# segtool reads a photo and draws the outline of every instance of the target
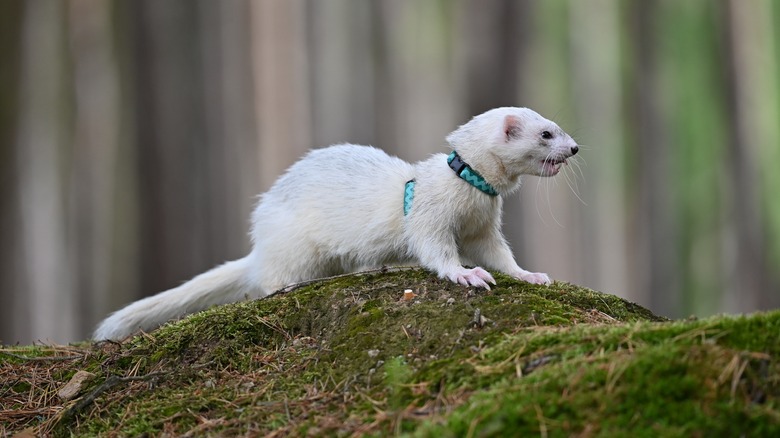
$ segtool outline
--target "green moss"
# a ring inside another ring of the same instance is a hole
[[[470,401],[441,421],[428,423],[416,432],[421,436],[461,436],[477,425],[484,436],[499,435],[525,436],[538,434],[620,436],[628,431],[650,436],[689,436],[703,433],[708,436],[771,436],[780,430],[780,419],[777,415],[779,390],[777,364],[769,366],[763,353],[733,349],[723,345],[725,327],[734,332],[744,331],[740,324],[754,325],[755,321],[742,319],[718,319],[700,324],[675,324],[671,327],[643,324],[593,330],[584,328],[577,330],[580,337],[590,340],[574,354],[567,348],[552,348],[572,344],[552,341],[553,334],[545,334],[521,355],[531,357],[540,349],[547,354],[554,350],[563,360],[524,377],[512,376],[510,367],[490,368],[504,363],[512,349],[502,346],[474,363],[476,373],[488,371],[504,377],[471,397]],[[769,327],[780,321],[780,313],[774,312]],[[636,338],[630,347],[623,341]]]
[[[414,373],[402,356],[390,358],[385,365],[385,379],[384,383],[387,389],[388,395],[388,408],[392,410],[400,410],[404,408],[412,397],[410,386]]]
[[[99,376],[85,388],[83,398],[111,376],[139,376],[113,386],[67,420],[28,420],[26,424],[57,435],[224,434],[294,434],[330,435],[407,433],[424,436],[588,435],[619,436],[627,431],[639,436],[742,435],[770,435],[780,432],[779,401],[780,311],[735,318],[716,317],[695,321],[667,321],[626,300],[564,283],[536,287],[497,274],[498,285],[490,291],[473,290],[442,281],[420,269],[392,273],[349,276],[311,284],[267,299],[217,307],[170,324],[120,346],[112,344],[84,345],[85,359],[62,363],[62,369],[27,373],[53,377],[46,387],[55,392],[78,369],[92,370]],[[35,392],[44,386],[22,377],[7,393],[16,400],[58,400]],[[23,360],[0,358],[0,364],[18,373]],[[417,297],[404,301],[403,290],[413,289]],[[52,352],[28,349],[28,354],[47,355]]]

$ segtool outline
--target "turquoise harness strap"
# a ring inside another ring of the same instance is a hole
[[[416,182],[413,178],[412,180],[406,182],[405,186],[403,208],[404,216],[407,216],[411,209],[412,203],[414,196],[414,191]]]
[[[463,161],[456,151],[452,151],[447,160],[449,166],[459,177],[478,189],[483,192],[491,196],[497,196],[498,192],[477,172],[471,168],[468,164]]]

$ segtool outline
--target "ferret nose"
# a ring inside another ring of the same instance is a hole
[[[579,147],[575,145],[576,146],[571,147],[571,151],[572,155],[574,155],[578,153]]]

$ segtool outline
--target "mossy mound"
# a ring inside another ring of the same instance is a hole
[[[487,292],[446,283],[419,269],[396,272],[348,276],[315,283],[267,299],[212,308],[122,344],[104,343],[62,347],[39,346],[4,348],[0,358],[0,434],[27,429],[37,434],[64,435],[218,434],[223,435],[387,435],[399,433],[423,436],[780,436],[780,368],[780,312],[670,322],[620,298],[563,283],[537,287],[498,275],[498,286]],[[71,401],[62,401],[56,394],[80,370],[94,374]]]

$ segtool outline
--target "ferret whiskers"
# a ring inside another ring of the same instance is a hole
[[[567,168],[561,169],[561,173],[568,188],[579,202],[586,206],[589,205],[581,198],[578,178],[585,180],[584,174],[582,166],[586,164],[584,159],[578,156],[573,156],[568,158],[565,164]],[[550,196],[550,180],[555,178],[545,178],[545,195],[549,213],[555,223],[562,228],[566,228],[557,218],[552,208],[552,204]],[[536,186],[535,203],[536,213],[546,227],[547,222],[541,213],[538,203],[540,187],[542,178],[538,178]],[[545,161],[552,160],[552,152],[546,156]],[[559,183],[557,179],[551,183],[557,187]],[[572,167],[571,173],[567,171],[570,163]],[[579,148],[584,148],[580,144]]]
[[[574,195],[582,204],[586,206],[588,205],[582,198],[579,193],[578,174],[582,177],[583,181],[585,178],[581,166],[577,157],[571,157],[570,159],[571,165],[577,168],[572,169],[572,173],[571,177],[566,171],[568,169],[564,169],[563,175],[568,186]]]
[[[557,218],[554,213],[552,207],[550,195],[550,186],[549,188],[551,178],[547,177],[545,182],[546,190],[546,194],[548,209],[553,220],[560,228],[566,228],[562,224]],[[552,160],[552,152],[550,152],[545,159],[545,161]],[[557,180],[552,182],[557,186]]]

